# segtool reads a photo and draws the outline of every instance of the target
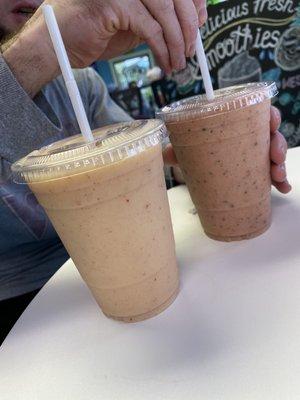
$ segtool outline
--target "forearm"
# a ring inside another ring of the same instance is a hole
[[[58,137],[62,132],[62,127],[59,121],[54,119],[47,109],[47,115],[28,95],[23,89],[7,65],[3,57],[0,56],[0,139],[0,157],[9,162],[14,162],[29,153],[34,149],[39,148],[51,137]]]
[[[58,65],[54,51],[51,45],[49,35],[45,25],[42,21],[41,23],[26,27],[21,33],[2,46],[3,57],[17,80],[32,99],[40,90],[43,86],[55,78],[59,73]]]

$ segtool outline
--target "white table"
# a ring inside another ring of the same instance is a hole
[[[229,244],[212,241],[205,236],[196,216],[188,213],[192,205],[185,187],[174,188],[169,194],[176,238],[182,285],[179,297],[166,312],[150,320],[136,324],[124,324],[105,319],[72,263],[68,262],[44,288],[22,316],[0,350],[0,400],[178,400],[298,400],[300,396],[300,148],[288,153],[288,167],[294,192],[286,197],[273,193],[274,221],[272,227],[266,234],[254,240]]]

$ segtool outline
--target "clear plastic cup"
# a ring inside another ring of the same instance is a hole
[[[267,230],[271,223],[271,209],[270,194],[271,190],[270,169],[270,99],[278,93],[275,83],[253,83],[228,88],[215,91],[216,100],[208,101],[205,96],[197,96],[177,102],[165,108],[156,115],[165,121],[175,152],[194,203],[207,236],[217,240],[228,241],[247,239],[257,236]]]
[[[128,322],[146,319],[160,312],[173,302],[178,292],[179,282],[170,212],[164,178],[161,143],[166,134],[164,125],[161,121],[148,120],[110,126],[94,132],[95,141],[87,144],[80,135],[57,142],[32,153],[12,166],[15,181],[19,183],[27,183],[48,215],[61,239],[79,271],[105,314],[109,317]]]

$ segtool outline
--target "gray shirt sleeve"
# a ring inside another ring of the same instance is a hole
[[[0,158],[12,162],[17,160],[32,151],[32,139],[34,138],[35,146],[40,147],[48,137],[59,135],[62,129],[61,124],[54,114],[45,115],[42,111],[28,95],[19,84],[1,55],[0,56],[0,149]]]
[[[0,56],[0,173],[4,163],[12,163],[36,149],[50,142],[69,135],[79,133],[79,129],[65,87],[62,77],[60,77],[50,84],[32,100],[20,85],[1,55]],[[109,124],[131,120],[131,117],[113,102],[101,77],[91,68],[74,72],[79,87],[92,129],[96,129]]]

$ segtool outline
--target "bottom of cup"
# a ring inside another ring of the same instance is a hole
[[[258,230],[244,235],[234,236],[223,236],[215,235],[205,231],[205,234],[210,238],[214,240],[225,242],[239,241],[251,239],[259,236],[266,232],[270,227],[271,225],[271,221],[262,228]]]
[[[145,320],[153,317],[161,313],[166,309],[174,302],[178,295],[179,291],[179,284],[172,296],[167,299],[164,303],[150,311],[149,312],[133,316],[125,316],[119,317],[112,315],[106,314],[104,311],[104,313],[108,318],[128,323],[133,323]]]

